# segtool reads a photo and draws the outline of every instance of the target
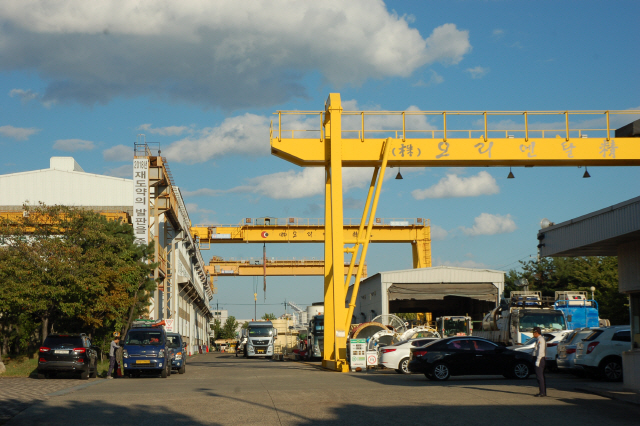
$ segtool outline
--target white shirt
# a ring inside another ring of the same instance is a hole
[[[539,335],[535,344],[533,352],[533,356],[536,360],[540,360],[546,357],[546,351],[547,345],[546,340],[543,335]]]

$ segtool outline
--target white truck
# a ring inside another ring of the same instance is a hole
[[[471,336],[473,329],[471,316],[444,316],[436,318],[436,327],[439,333],[442,338],[457,336]]]
[[[533,337],[533,327],[540,327],[543,333],[548,332],[555,332],[567,330],[567,322],[563,311],[556,309],[545,307],[540,292],[532,291],[513,291],[509,301],[503,301],[500,306],[491,311],[484,317],[482,330],[473,330],[472,335],[485,338],[494,342],[508,346],[519,345]]]
[[[246,338],[246,342],[244,346],[244,357],[270,357],[274,355],[274,343],[278,332],[271,321],[253,321],[248,323],[247,328],[242,330],[242,341]]]

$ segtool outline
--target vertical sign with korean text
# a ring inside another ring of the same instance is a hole
[[[133,209],[132,222],[134,230],[135,239],[135,243],[139,245],[148,244],[149,208],[149,181],[148,177],[149,159],[133,159]]]

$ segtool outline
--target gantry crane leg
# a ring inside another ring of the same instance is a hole
[[[325,117],[325,143],[330,159],[329,166],[325,168],[325,303],[323,367],[337,371],[347,372],[349,368],[347,360],[346,341],[362,274],[362,264],[359,264],[351,297],[348,308],[345,306],[346,294],[360,246],[363,246],[359,262],[365,261],[381,188],[391,146],[391,140],[387,139],[383,147],[381,166],[375,168],[364,209],[356,244],[350,248],[345,248],[343,234],[342,171],[341,107],[339,94],[331,94]],[[343,267],[345,252],[351,253],[352,257],[346,279]],[[368,216],[367,232],[363,235],[364,224]]]

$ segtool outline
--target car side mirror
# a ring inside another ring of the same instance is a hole
[[[182,343],[182,348],[186,348],[187,347],[187,343],[185,342]]]
[[[277,337],[278,334],[277,329],[274,328],[273,331],[274,329],[274,337]]]
[[[567,320],[568,322],[572,322],[572,315],[568,315]]]

